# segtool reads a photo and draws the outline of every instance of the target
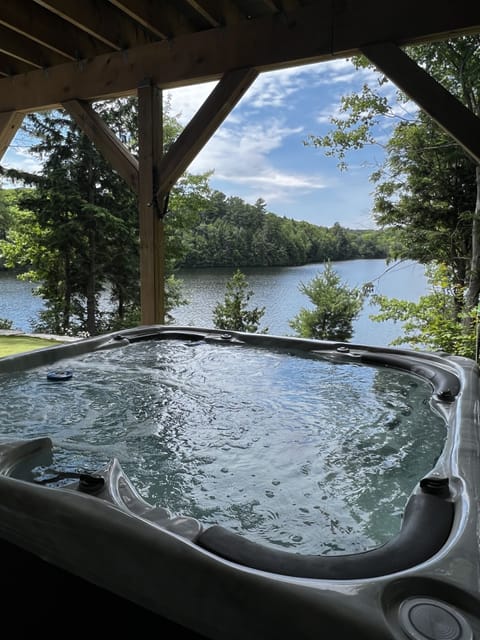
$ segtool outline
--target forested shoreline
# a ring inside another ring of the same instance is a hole
[[[180,227],[172,232],[176,237],[176,244],[180,247],[175,268],[188,268],[297,266],[303,264],[360,259],[380,259],[388,257],[391,233],[379,230],[354,230],[343,227],[338,223],[328,227],[280,216],[266,210],[265,201],[259,200],[253,205],[236,196],[228,197],[220,191],[213,191],[197,214],[192,227]],[[5,240],[15,228],[20,216],[19,204],[35,198],[34,193],[27,195],[30,190],[20,189],[0,189],[0,240]],[[8,269],[0,255],[0,270]],[[132,214],[132,225],[136,225]]]
[[[260,199],[252,206],[238,197],[228,197],[219,191],[214,191],[206,204],[198,214],[198,221],[192,228],[184,230],[182,237],[183,255],[179,262],[180,267],[245,267],[294,266],[311,263],[346,260],[363,258],[370,259],[388,257],[388,232],[376,230],[351,230],[336,223],[331,227],[321,226],[276,215],[266,210],[266,203]]]

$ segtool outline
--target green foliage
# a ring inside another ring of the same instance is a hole
[[[13,321],[4,318],[0,318],[0,330],[11,330],[13,327]]]
[[[18,203],[22,190],[20,189],[4,189],[0,188],[0,269],[5,269],[6,266],[1,247],[9,232],[13,230],[16,224],[16,221],[20,214]]]
[[[12,224],[12,216],[10,208],[7,202],[6,194],[4,190],[0,188],[0,240],[5,239],[6,233]]]
[[[377,187],[374,202],[377,220],[382,226],[393,227],[398,234],[397,257],[408,258],[427,264],[432,261],[448,264],[451,268],[451,276],[455,285],[464,286],[467,280],[469,263],[467,256],[471,255],[472,245],[472,221],[476,196],[476,180],[474,163],[454,144],[424,115],[420,114],[416,123],[400,123],[387,146],[388,154],[388,164]]]
[[[316,276],[307,284],[302,283],[299,288],[301,292],[307,295],[314,307],[313,309],[302,308],[297,316],[289,323],[299,337],[342,341],[349,340],[353,333],[353,320],[357,318],[363,306],[364,295],[359,288],[350,288],[346,283],[342,283],[340,276],[332,267],[330,263],[326,263],[324,271]]]
[[[359,258],[385,258],[388,251],[387,235],[379,231],[355,231],[343,228],[337,223],[330,228],[280,217],[266,211],[265,201],[259,200],[252,206],[237,197],[227,197],[219,191],[214,191],[199,210],[198,222],[195,226],[183,233],[182,243],[186,251],[180,265],[187,267],[281,266],[295,265],[328,260],[345,260]]]
[[[345,168],[348,153],[367,145],[380,144],[386,151],[384,165],[372,172],[372,180],[376,185],[374,197],[374,213],[377,223],[395,234],[390,245],[392,257],[413,259],[427,265],[432,263],[445,265],[450,294],[435,284],[431,294],[422,299],[417,307],[411,303],[376,299],[389,317],[405,321],[406,337],[410,343],[461,353],[474,353],[471,348],[480,289],[480,170],[465,152],[424,113],[405,108],[408,98],[397,91],[395,103],[383,89],[387,78],[377,74],[378,82],[363,86],[363,91],[342,97],[339,117],[332,118],[333,130],[323,136],[310,136],[305,142],[322,148],[327,155],[337,155],[341,169]],[[407,53],[474,113],[480,116],[480,88],[477,80],[480,70],[480,36],[474,35],[408,48]],[[356,58],[357,66],[369,66],[364,58]],[[390,137],[384,143],[386,130]]]
[[[265,312],[265,307],[259,308],[248,309],[248,304],[254,292],[249,290],[249,286],[245,276],[241,271],[237,269],[233,276],[226,284],[226,291],[225,298],[223,303],[218,303],[214,309],[213,316],[214,326],[219,329],[248,332],[253,333],[258,331],[259,324]]]
[[[139,263],[138,218],[136,198],[124,182],[103,159],[70,118],[61,112],[49,112],[30,116],[26,121],[28,132],[37,142],[30,150],[40,155],[43,161],[42,173],[38,176],[11,171],[8,176],[34,186],[23,191],[19,199],[20,210],[9,227],[1,247],[6,266],[25,269],[24,276],[41,283],[37,293],[44,298],[46,309],[41,312],[38,329],[59,334],[96,333],[132,323],[139,317]],[[167,269],[171,273],[180,257],[180,247],[176,238],[183,228],[192,224],[196,211],[209,191],[207,175],[195,176],[185,174],[171,191],[166,219]],[[136,100],[130,98],[97,105],[98,111],[135,156],[138,152]],[[167,112],[164,116],[165,145],[171,144],[182,128]],[[100,300],[109,297],[113,312],[106,313],[100,309]],[[178,287],[170,292],[171,306],[178,305]],[[172,289],[174,283],[167,278],[167,289]]]
[[[369,317],[376,322],[391,320],[401,322],[404,335],[394,340],[392,345],[399,345],[406,344],[415,348],[446,352],[472,358],[476,357],[476,345],[478,326],[478,309],[469,312],[469,316],[472,321],[470,331],[465,332],[464,325],[465,312],[458,312],[457,298],[463,292],[451,288],[451,280],[448,276],[448,270],[444,264],[437,267],[429,269],[429,294],[421,297],[418,302],[405,301],[380,295],[373,295],[371,299],[374,304],[378,305],[380,312]]]

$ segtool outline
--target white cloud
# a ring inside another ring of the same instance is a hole
[[[226,182],[219,180],[218,188],[229,195],[235,195],[250,203],[254,203],[257,199],[261,198],[267,202],[267,209],[286,216],[286,210],[298,208],[303,200],[309,195],[329,187],[329,181],[322,176],[280,171],[272,167],[265,167],[262,173],[255,176],[244,176],[240,175],[228,178]]]
[[[342,119],[346,119],[346,115],[341,111],[341,107],[340,100],[336,102],[332,102],[331,104],[324,107],[318,111],[315,117],[315,121],[320,124],[326,124],[330,125],[330,119],[333,117],[340,120]]]
[[[316,73],[315,69],[308,67],[292,68],[271,72],[265,72],[259,76],[244,97],[244,103],[250,107],[258,109],[267,108],[283,108],[291,106],[289,98],[304,88],[310,77]]]
[[[295,108],[295,101],[291,98],[298,95],[302,90],[323,85],[349,84],[356,79],[358,83],[374,76],[372,70],[356,69],[348,59],[338,59],[319,63],[306,65],[268,72],[260,74],[242,98],[240,102],[241,106],[261,110],[266,108],[273,109]],[[180,114],[179,119],[182,124],[188,122],[215,86],[215,81],[176,89],[167,92],[171,99],[173,115]],[[228,121],[236,116],[229,114]]]
[[[318,176],[312,176],[280,172],[269,168],[261,174],[254,176],[239,176],[229,177],[229,180],[241,184],[245,184],[274,187],[301,189],[321,189],[327,186],[326,181],[322,182]]]
[[[167,92],[168,99],[171,101],[172,115],[178,119],[181,124],[187,124],[217,84],[216,82],[208,82],[175,89]]]
[[[248,199],[262,197],[267,201],[278,200],[288,192],[295,192],[322,188],[326,186],[325,180],[316,175],[276,168],[270,158],[271,151],[281,148],[287,137],[301,133],[302,128],[289,128],[279,119],[272,118],[253,124],[246,120],[230,125],[224,125],[210,141],[190,166],[190,171],[201,172],[213,169],[216,180],[231,184],[234,189],[241,185],[245,197],[252,194]]]
[[[16,146],[14,142],[7,151],[2,161],[2,165],[7,169],[15,169],[31,173],[39,173],[42,168],[42,164],[39,158],[31,153],[27,147],[20,146]]]

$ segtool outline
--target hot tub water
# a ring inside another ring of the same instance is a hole
[[[55,443],[54,469],[95,471],[115,455],[144,499],[179,513],[193,516],[206,524],[217,523],[264,543],[304,553],[321,554],[361,551],[386,542],[398,532],[405,502],[418,480],[432,469],[445,441],[445,423],[429,406],[431,386],[416,376],[391,369],[352,364],[338,364],[316,355],[234,345],[164,340],[137,343],[116,349],[91,353],[64,364],[73,370],[73,378],[64,382],[48,382],[46,367],[0,377],[0,394],[9,401],[0,405],[1,436],[13,439],[49,435]],[[38,469],[38,478],[49,474],[49,469]]]

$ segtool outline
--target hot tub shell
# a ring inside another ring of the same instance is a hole
[[[40,486],[27,480],[23,472],[52,447],[48,437],[19,443],[4,443],[0,448],[0,539],[107,591],[209,638],[268,638],[403,639],[480,638],[480,595],[479,508],[480,470],[478,369],[474,362],[464,358],[402,350],[186,327],[152,326],[126,330],[0,360],[0,374],[54,364],[97,349],[113,348],[137,340],[157,339],[205,340],[213,342],[320,353],[334,361],[400,368],[431,381],[433,406],[446,420],[448,431],[445,447],[434,469],[420,480],[409,501],[399,538],[376,550],[344,557],[302,558],[293,554],[273,553],[217,527],[203,529],[192,517],[172,517],[160,506],[155,508],[141,499],[115,459],[92,480],[82,477],[63,488]]]

